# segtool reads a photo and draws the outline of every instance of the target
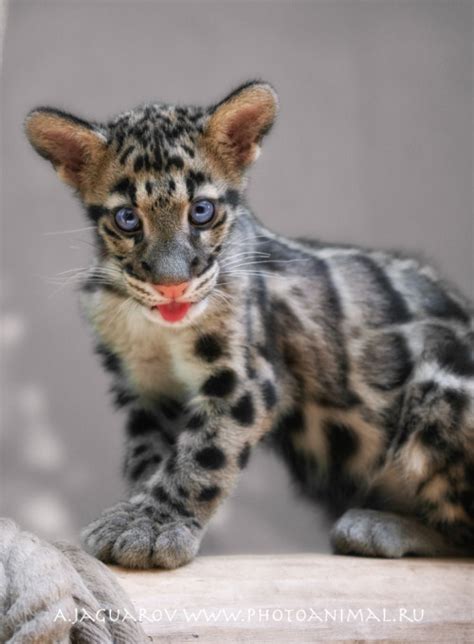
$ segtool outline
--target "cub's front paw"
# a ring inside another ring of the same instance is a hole
[[[161,567],[171,569],[183,565],[193,559],[199,548],[202,531],[193,519],[179,519],[160,522],[159,511],[149,506],[145,507],[127,502],[121,502],[106,511],[82,531],[81,537],[85,550],[102,561],[135,568]]]

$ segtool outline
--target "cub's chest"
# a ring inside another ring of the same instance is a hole
[[[205,365],[195,357],[193,349],[196,341],[195,332],[191,329],[168,328],[162,327],[148,320],[137,306],[117,306],[112,297],[104,297],[85,307],[87,314],[101,343],[119,359],[121,366],[121,372],[127,383],[138,395],[155,398],[161,395],[184,399],[195,395],[206,378],[207,371]]]
[[[148,396],[154,396],[163,394],[176,398],[187,398],[196,394],[206,377],[206,370],[194,358],[189,346],[193,343],[192,333],[178,333],[171,331],[159,329],[149,329],[147,334],[133,340],[121,349],[121,357],[129,382],[138,393]]]

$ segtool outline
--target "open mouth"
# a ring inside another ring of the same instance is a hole
[[[157,305],[157,306],[153,308],[159,312],[165,321],[173,323],[181,321],[185,316],[192,305],[192,303],[188,302],[182,302],[172,301],[166,304]]]

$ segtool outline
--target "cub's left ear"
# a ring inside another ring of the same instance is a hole
[[[36,109],[30,112],[25,121],[25,128],[28,139],[37,152],[52,163],[61,179],[73,187],[83,192],[95,180],[99,168],[105,156],[107,145],[106,136],[98,127],[72,115],[55,109],[46,107]]]
[[[278,99],[275,91],[268,83],[254,81],[240,87],[211,109],[211,115],[204,133],[205,139],[209,149],[224,168],[233,178],[239,178],[243,172],[259,155],[261,139],[270,131],[278,110]]]

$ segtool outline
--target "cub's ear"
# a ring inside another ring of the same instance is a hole
[[[52,163],[60,177],[67,183],[82,192],[94,181],[107,149],[107,140],[105,135],[98,127],[72,115],[52,108],[45,107],[32,110],[28,115],[25,122],[25,128],[28,139],[37,152]]]
[[[275,91],[269,84],[257,81],[252,81],[238,88],[210,110],[211,115],[204,132],[204,136],[209,150],[233,178],[238,179],[246,168],[257,158],[260,151],[260,144],[264,135],[268,133],[275,119],[278,109],[278,99]]]

